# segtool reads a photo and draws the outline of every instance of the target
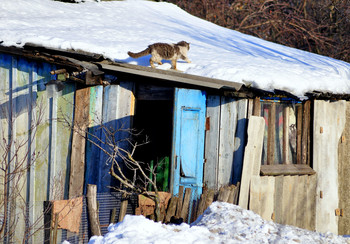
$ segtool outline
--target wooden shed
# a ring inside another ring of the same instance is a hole
[[[145,161],[168,160],[168,165],[163,170],[167,175],[161,188],[177,196],[180,186],[192,189],[192,199],[197,200],[204,189],[218,189],[223,186],[240,183],[239,205],[256,212],[268,220],[323,232],[329,231],[339,234],[350,234],[348,175],[350,167],[348,154],[349,150],[350,110],[347,96],[317,93],[309,94],[309,99],[302,101],[292,95],[282,91],[266,92],[238,83],[110,61],[99,55],[58,50],[27,44],[23,49],[0,46],[0,59],[1,139],[4,144],[0,149],[3,163],[9,163],[8,171],[12,172],[13,163],[23,160],[29,167],[17,183],[20,191],[16,202],[8,202],[0,207],[9,214],[5,220],[12,224],[15,216],[19,216],[19,209],[27,209],[25,218],[18,218],[13,240],[20,240],[33,224],[42,223],[43,201],[67,199],[84,195],[85,184],[96,184],[99,193],[110,192],[109,186],[114,184],[109,172],[108,158],[93,144],[78,135],[64,124],[69,122],[87,129],[91,135],[101,138],[105,136],[99,129],[101,124],[109,128],[138,128],[149,136],[150,143],[136,156]],[[40,230],[31,236],[33,243],[42,239]],[[2,179],[2,195],[11,194],[3,186],[7,186]],[[57,90],[52,93],[48,91],[48,84],[54,84]],[[128,136],[120,133],[121,138]]]

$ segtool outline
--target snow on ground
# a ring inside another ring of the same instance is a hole
[[[105,244],[109,243],[128,244],[132,243],[143,244],[150,243],[159,244],[166,243],[183,244],[192,243],[205,244],[211,244],[250,243],[303,243],[307,244],[312,243],[350,243],[350,240],[330,233],[323,234],[302,229],[295,227],[277,224],[271,221],[265,221],[258,215],[249,210],[245,210],[236,205],[218,202],[214,202],[193,224],[167,225],[149,220],[142,216],[137,216],[127,215],[122,222],[109,226],[108,232],[104,237],[100,236],[95,236],[91,238],[89,244]]]
[[[127,55],[127,51],[137,52],[143,50],[150,44],[157,42],[175,43],[184,40],[191,43],[189,57],[193,63],[178,62],[178,68],[186,73],[238,82],[247,82],[257,88],[268,90],[279,89],[287,91],[301,97],[314,90],[339,94],[350,94],[350,64],[341,61],[268,42],[257,38],[224,28],[200,19],[189,14],[172,4],[160,2],[130,0],[126,1],[104,2],[96,2],[90,1],[85,3],[73,4],[47,0],[0,0],[0,45],[7,46],[21,46],[29,42],[54,48],[80,50],[102,54],[112,60],[145,66],[149,66],[149,57],[133,59]],[[170,68],[170,63],[166,62],[159,68],[166,69]]]

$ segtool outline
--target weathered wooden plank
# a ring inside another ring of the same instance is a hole
[[[207,108],[206,112],[208,130],[206,130],[205,143],[205,153],[204,176],[204,184],[207,188],[214,189],[218,189],[218,171],[217,166],[218,168],[219,154],[219,136],[220,114],[220,96],[210,96],[210,94],[207,98]]]
[[[75,103],[74,114],[75,114],[74,119],[73,131],[72,144],[71,165],[70,172],[69,197],[70,198],[81,196],[83,194],[84,180],[85,158],[85,148],[86,142],[85,137],[85,132],[88,128],[89,116],[89,110],[90,88],[84,88],[76,91]]]
[[[97,192],[101,192],[101,185],[99,184],[99,180],[101,176],[101,164],[105,162],[101,162],[101,158],[103,154],[100,149],[101,143],[97,138],[102,138],[102,131],[101,124],[103,124],[102,114],[103,100],[103,86],[95,86],[90,88],[89,120],[89,125],[86,146],[86,157],[85,164],[86,162],[85,181],[84,192],[86,192],[86,188],[87,184],[93,184],[97,185]]]
[[[268,177],[252,176],[251,181],[250,198],[249,209],[255,212],[260,215],[263,219],[267,220],[271,220],[273,215],[274,209],[274,194],[275,182],[274,177]]]
[[[29,215],[32,215],[32,223],[38,223],[37,226],[44,226],[43,215],[43,203],[41,202],[48,200],[50,188],[49,187],[49,160],[50,140],[49,136],[50,130],[50,112],[48,104],[48,99],[45,84],[49,81],[54,78],[49,72],[54,68],[51,65],[43,63],[41,64],[37,64],[36,70],[33,74],[33,84],[38,84],[33,87],[33,96],[37,98],[34,106],[33,117],[36,121],[40,116],[41,120],[41,124],[37,127],[35,139],[32,145],[33,145],[32,150],[37,157],[30,173],[31,184],[30,188],[33,188],[33,192],[30,195],[30,202],[33,204]],[[35,232],[31,242],[35,243],[41,243],[44,235],[43,229]]]
[[[176,212],[176,217],[180,217],[181,215],[182,208],[183,204],[183,198],[184,190],[184,186],[180,185],[179,187],[178,198]]]
[[[283,162],[284,164],[288,164],[292,163],[289,159],[289,107],[287,106],[285,106],[283,110],[283,148],[282,152]]]
[[[134,82],[123,82],[118,85],[112,85],[105,87],[103,105],[103,127],[107,130],[113,133],[119,130],[114,136],[115,143],[124,149],[128,150],[130,146],[126,140],[130,135],[130,131],[126,131],[132,127],[132,117],[134,114],[135,103],[134,90]],[[109,186],[117,184],[116,180],[112,178],[109,172],[111,165],[109,164],[108,155],[102,154],[100,161],[100,174],[98,192],[106,192],[110,191]],[[102,141],[108,140],[108,135],[103,133],[102,137]],[[111,147],[105,146],[107,150],[111,150]],[[123,164],[119,165],[123,167]]]
[[[338,185],[338,144],[345,126],[346,114],[346,101],[340,101],[334,102],[320,101],[316,100],[314,103],[314,114],[313,137],[313,167],[317,174],[317,190],[316,190],[318,197],[316,197],[316,230],[322,232],[330,231],[336,234],[338,233],[338,217],[333,213],[338,207],[339,200]],[[322,199],[320,196],[322,191]]]
[[[248,198],[249,194],[250,180],[252,175],[259,175],[260,171],[262,151],[263,139],[264,135],[265,121],[262,117],[251,116],[249,120],[248,127],[248,139],[245,151],[243,166],[242,175],[242,179],[240,189],[239,201],[239,205],[243,208],[247,209],[248,205]]]
[[[276,119],[276,106],[275,102],[272,102],[271,105],[268,115],[268,126],[267,145],[267,164],[269,165],[273,165],[275,160],[275,133],[276,127],[275,129]]]
[[[252,115],[255,116],[259,116],[257,117],[261,116],[261,110],[260,97],[256,97],[254,100],[253,113]]]
[[[207,189],[204,189],[202,194],[201,194],[197,209],[196,218],[197,218],[201,215],[202,215],[205,209],[206,200],[208,191]]]
[[[311,166],[300,164],[292,164],[284,165],[278,164],[280,165],[275,164],[277,165],[261,165],[261,166],[260,170],[262,175],[270,176],[285,175],[305,175],[305,174],[309,175],[317,173],[310,167]]]
[[[231,188],[228,186],[224,187],[221,187],[219,193],[218,198],[217,196],[217,201],[226,202],[228,202],[229,197],[231,192]]]
[[[249,209],[258,214],[261,215],[261,211],[260,206],[261,208],[261,203],[260,180],[260,176],[256,175],[252,175],[251,178],[250,184],[249,201]]]
[[[349,162],[350,154],[350,103],[346,101],[346,119],[345,128],[342,134],[341,139],[338,144],[339,149],[338,153],[339,161],[338,175],[339,175],[339,208],[343,210],[345,214],[339,218],[338,235],[350,235],[350,199],[349,195],[350,175],[350,166]]]
[[[297,144],[297,164],[301,164],[302,146],[302,123],[303,119],[302,106],[298,106],[297,109]]]
[[[235,144],[234,142],[235,147],[233,163],[234,164],[233,175],[233,180],[232,184],[236,184],[241,181],[241,177],[242,169],[243,164],[244,150],[246,143],[246,132],[248,120],[247,121],[248,100],[246,99],[242,99],[238,101],[237,102],[237,124],[235,134]]]
[[[51,195],[51,199],[58,200],[67,199],[69,190],[68,188],[69,184],[68,180],[67,172],[70,166],[71,140],[72,140],[71,133],[71,128],[65,124],[64,120],[69,121],[71,125],[73,123],[74,107],[74,101],[75,85],[67,83],[61,93],[56,99],[55,103],[57,106],[56,113],[57,122],[55,126],[56,130],[56,134],[55,147],[54,152],[55,166],[52,170],[52,177],[50,180]]]
[[[8,124],[10,113],[10,104],[9,100],[10,94],[9,90],[10,86],[10,77],[12,77],[12,57],[8,55],[0,54],[0,101],[2,101],[0,107],[0,140],[1,145],[0,150],[0,155],[6,158],[3,163],[8,163],[7,159],[6,155],[7,155],[8,151],[7,152],[8,145],[9,133],[9,122]],[[4,204],[0,204],[0,210],[1,216],[4,216],[6,210],[4,205],[5,195],[6,194],[4,184],[5,186],[5,171],[1,170],[0,173],[0,202]]]
[[[260,185],[261,199],[260,214],[263,219],[268,220],[272,220],[272,218],[274,210],[274,204],[275,184],[275,177],[260,177]]]
[[[307,177],[306,185],[307,189],[307,198],[305,216],[305,229],[308,229],[314,231],[316,230],[316,203],[315,198],[316,200],[316,195],[317,175],[312,175]]]
[[[284,179],[283,181],[284,176],[279,176],[275,177],[275,188],[274,207],[274,221],[277,223],[283,223],[283,201],[282,202],[283,196],[283,187]]]
[[[309,100],[305,102],[303,106],[303,115],[302,142],[302,156],[301,163],[304,164],[310,164],[310,120],[311,116],[310,111],[311,104],[310,100]]]
[[[20,172],[26,169],[30,162],[30,157],[27,156],[28,150],[30,143],[29,127],[30,123],[31,107],[31,102],[28,88],[30,80],[30,74],[31,64],[26,61],[27,60],[13,58],[12,75],[12,79],[10,80],[11,92],[11,99],[8,101],[11,102],[12,122],[10,122],[10,127],[12,130],[11,136],[14,143],[11,144],[9,166],[11,177],[9,183],[9,195],[11,196],[9,204],[10,214],[10,218],[8,233],[14,232],[14,235],[10,237],[11,242],[17,243],[22,242],[25,237],[26,226],[25,219],[16,217],[25,215],[27,192],[27,175]],[[19,171],[16,174],[15,171]]]
[[[188,219],[190,218],[189,213],[189,209],[191,197],[192,188],[185,188],[185,193],[182,208],[181,212],[180,217],[183,218],[184,222],[187,222],[187,218]]]
[[[169,203],[167,210],[167,211],[165,219],[165,223],[169,223],[171,219],[171,217],[175,216],[176,214],[176,206],[177,208],[178,197],[174,196],[172,196]]]
[[[101,229],[99,221],[98,208],[97,201],[96,196],[97,198],[97,186],[95,185],[91,185],[89,184],[87,188],[87,199],[88,213],[90,226],[90,230],[92,234],[93,235],[97,235],[97,236],[101,235]],[[119,216],[119,220],[124,218],[126,211],[127,199],[126,201],[126,205],[125,205],[124,201],[122,202],[121,211],[125,211],[124,216]]]
[[[218,176],[218,187],[224,186],[233,182],[233,163],[235,144],[234,146],[235,138],[235,134],[237,122],[237,104],[233,98],[225,97],[221,97],[221,107],[220,132],[219,153]]]
[[[310,213],[305,212],[307,211],[307,180],[308,176],[307,175],[303,175],[298,177],[297,192],[297,197],[296,195],[297,201],[296,221],[296,226],[302,228],[306,228],[306,216]]]
[[[282,204],[282,209],[283,213],[282,224],[295,225],[296,223],[296,218],[297,198],[297,194],[296,189],[297,191],[296,183],[295,179],[299,179],[298,178],[297,176],[284,176],[283,179],[283,183]]]
[[[211,205],[214,200],[215,195],[215,191],[211,189],[209,189],[206,197],[205,206],[204,211]]]

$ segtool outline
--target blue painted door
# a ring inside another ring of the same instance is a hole
[[[179,192],[179,186],[182,185],[186,188],[192,188],[192,200],[198,199],[202,192],[203,180],[204,147],[205,125],[206,103],[206,96],[205,92],[199,90],[175,88],[174,114],[173,137],[172,162],[172,189],[173,195],[177,195]]]

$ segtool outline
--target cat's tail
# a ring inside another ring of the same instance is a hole
[[[128,54],[129,56],[133,58],[137,58],[148,55],[149,53],[150,55],[150,48],[148,48],[138,53],[134,53],[129,51]]]

